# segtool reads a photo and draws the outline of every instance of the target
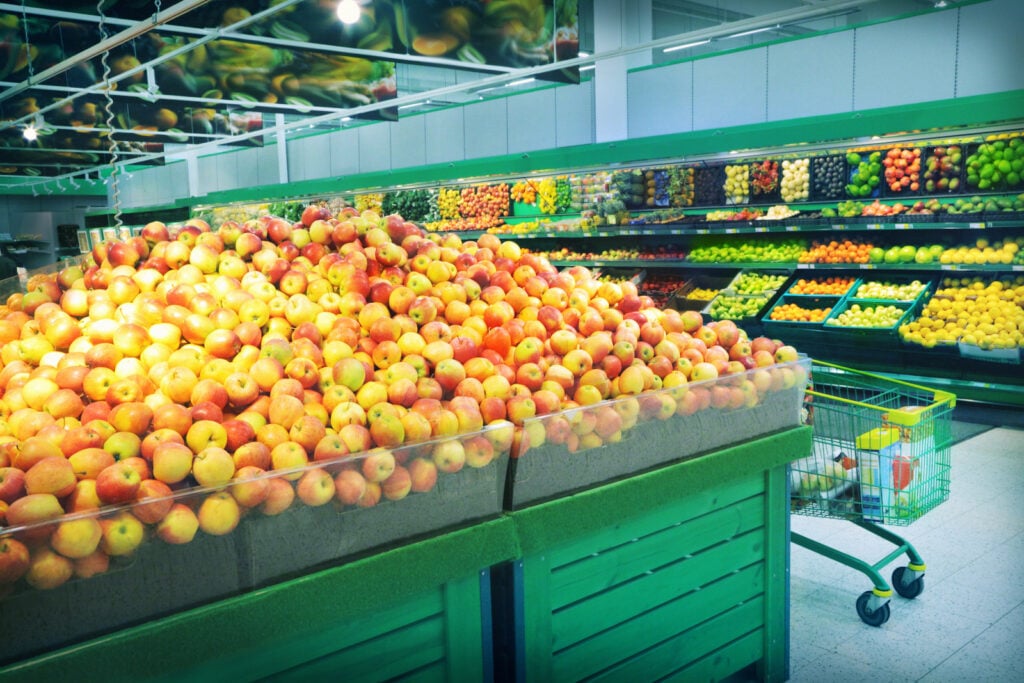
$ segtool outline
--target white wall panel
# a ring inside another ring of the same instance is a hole
[[[851,111],[854,68],[853,31],[846,32],[782,43],[768,46],[767,120],[771,121]]]
[[[289,140],[287,144],[289,181],[294,182],[304,180],[328,177],[331,172],[331,160],[325,148],[323,135],[311,135],[305,137]]]
[[[464,160],[465,156],[464,125],[464,109],[460,107],[455,107],[428,113],[423,116],[424,120],[426,141],[425,148],[426,164],[445,163]]]
[[[557,146],[555,93],[558,88],[547,88],[538,91],[521,94],[507,98],[508,126],[507,136],[508,152],[513,153],[553,148]]]
[[[856,29],[855,46],[855,87],[854,109],[859,110],[901,105],[909,103],[951,98],[955,96],[954,79],[956,48],[956,12],[946,11],[911,17],[897,21],[872,25]]]
[[[236,157],[237,162],[235,183],[232,183],[234,187],[253,187],[262,184],[259,177],[260,157],[260,148],[249,148],[240,151],[232,156]]]
[[[328,134],[325,144],[328,148],[331,167],[331,177],[351,175],[359,173],[359,151],[360,143],[358,129],[346,129],[341,131]]]
[[[257,171],[257,185],[264,185],[277,184],[281,182],[278,160],[278,148],[276,144],[270,144],[255,150],[255,163]]]
[[[992,1],[960,8],[960,37],[958,55],[957,90],[956,95],[960,97],[1014,90],[1024,88],[1024,3],[1019,0],[990,0]]]
[[[401,118],[396,122],[384,124],[390,133],[391,168],[404,168],[424,165],[426,161],[425,137],[426,133],[425,115],[416,115]]]
[[[497,98],[464,106],[465,155],[466,159],[508,154],[508,125],[507,104],[505,98]],[[452,136],[457,141],[457,134]]]
[[[766,48],[759,48],[694,61],[693,130],[701,130],[764,122],[765,118],[766,76]]]
[[[359,127],[357,130],[359,138],[359,169],[361,173],[365,173],[389,170],[391,162],[390,137],[387,125],[374,124]]]
[[[693,60],[653,69],[646,69],[630,73],[627,81],[628,129],[630,138],[690,131],[693,127]]]
[[[577,85],[555,88],[556,116],[556,146],[561,147],[595,143],[594,106],[594,94],[593,81],[587,81]]]

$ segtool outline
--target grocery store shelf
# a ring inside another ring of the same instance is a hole
[[[505,232],[494,232],[498,237],[515,240],[611,238],[616,237],[655,236],[760,234],[847,231],[894,231],[917,230],[1010,229],[1024,227],[1024,220],[1007,220],[1001,221],[958,222],[888,222],[864,223],[835,223],[820,221],[804,224],[759,221],[755,222],[739,222],[732,224],[728,221],[710,223],[634,224],[616,227],[608,226],[587,230],[537,230],[523,233]],[[485,231],[456,231],[462,239],[475,239]]]
[[[968,273],[975,272],[1001,273],[1012,272],[1024,272],[1024,264],[1008,265],[978,264],[957,264],[879,263],[805,263],[783,262],[706,262],[675,259],[641,259],[619,260],[584,259],[580,260],[550,260],[557,267],[583,266],[604,267],[637,267],[667,269],[677,268],[740,269],[773,269],[826,270],[830,271],[843,270],[914,271],[937,273],[948,272]]]

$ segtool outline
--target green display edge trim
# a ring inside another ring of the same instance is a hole
[[[625,479],[509,514],[514,521],[524,557],[545,549],[613,527],[620,522],[624,511],[635,517],[662,506],[665,501],[712,489],[721,483],[778,467],[804,456],[810,451],[812,435],[811,427],[795,427]]]

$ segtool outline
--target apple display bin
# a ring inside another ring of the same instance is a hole
[[[490,581],[488,567],[516,558],[514,526],[510,519],[498,518],[401,546],[245,594],[186,611],[1,668],[0,681],[65,680],[73,671],[76,681],[108,683],[145,680],[387,680],[410,677],[420,680],[489,680],[492,668]],[[123,605],[130,599],[122,595],[118,604]]]
[[[516,526],[522,559],[493,570],[495,590],[497,680],[524,681],[609,680],[618,681],[683,680],[723,680],[741,671],[760,680],[783,681],[788,674],[788,464],[810,453],[812,434],[809,427],[794,427],[600,487],[509,513]]]
[[[685,389],[671,388],[643,394],[640,398],[626,397],[530,419],[523,426],[528,434],[532,428],[552,434],[558,420],[568,420],[570,425],[590,419],[601,420],[602,412],[609,409],[627,412],[626,403],[636,400],[640,405],[640,423],[624,432],[620,441],[571,453],[566,446],[552,442],[530,448],[509,462],[509,473],[506,479],[505,509],[512,510],[645,471],[655,467],[749,440],[761,435],[800,425],[806,380],[810,369],[810,359],[802,359],[762,369],[774,382],[753,406],[730,408],[707,407],[688,414],[674,414],[664,420],[646,413],[656,413],[655,402],[662,399],[681,405],[681,393],[736,388],[759,373],[758,369],[686,385]]]
[[[188,609],[255,590],[388,547],[500,515],[512,431],[509,425],[455,436],[463,444],[471,439],[493,437],[500,444],[492,461],[483,467],[464,466],[459,472],[438,475],[437,483],[430,491],[409,494],[401,500],[383,499],[372,508],[342,507],[336,500],[313,508],[296,499],[288,509],[274,517],[250,510],[231,533],[214,537],[200,530],[190,544],[170,545],[156,538],[154,526],[145,525],[145,539],[131,556],[111,558],[109,571],[87,579],[73,579],[52,590],[30,588],[22,578],[0,602],[0,666]],[[348,464],[363,463],[377,451],[369,451],[353,458],[266,473],[266,478],[296,475],[321,466],[333,474]],[[215,489],[192,488],[173,494],[174,501],[196,509],[208,497],[216,493]],[[443,439],[391,449],[397,458],[428,455]],[[73,517],[93,516],[100,519],[137,510],[130,505],[71,515],[48,523],[50,528]],[[45,525],[3,528],[0,537],[22,538]]]

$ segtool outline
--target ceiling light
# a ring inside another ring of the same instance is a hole
[[[776,25],[740,32],[727,36],[726,39],[737,38],[780,29],[782,25],[776,24]]]
[[[594,70],[597,66],[593,64],[589,64],[591,65],[581,66],[579,69],[580,72],[584,72]]]
[[[38,136],[38,130],[34,124],[27,124],[23,131],[23,136],[26,141],[33,142],[37,140]]]
[[[934,8],[939,9],[940,9],[944,8],[948,6],[948,3],[944,0],[939,0],[935,2],[934,3]]]
[[[336,15],[341,22],[347,25],[351,25],[357,23],[360,18],[361,12],[359,4],[356,0],[341,0],[338,5],[336,11]]]
[[[665,48],[663,50],[664,53],[668,53],[682,50],[690,48],[707,44],[711,42],[710,38],[705,40],[703,40]]]
[[[530,77],[531,78],[526,78],[514,81],[507,84],[508,87],[513,87],[530,83],[534,82],[536,78]]]

